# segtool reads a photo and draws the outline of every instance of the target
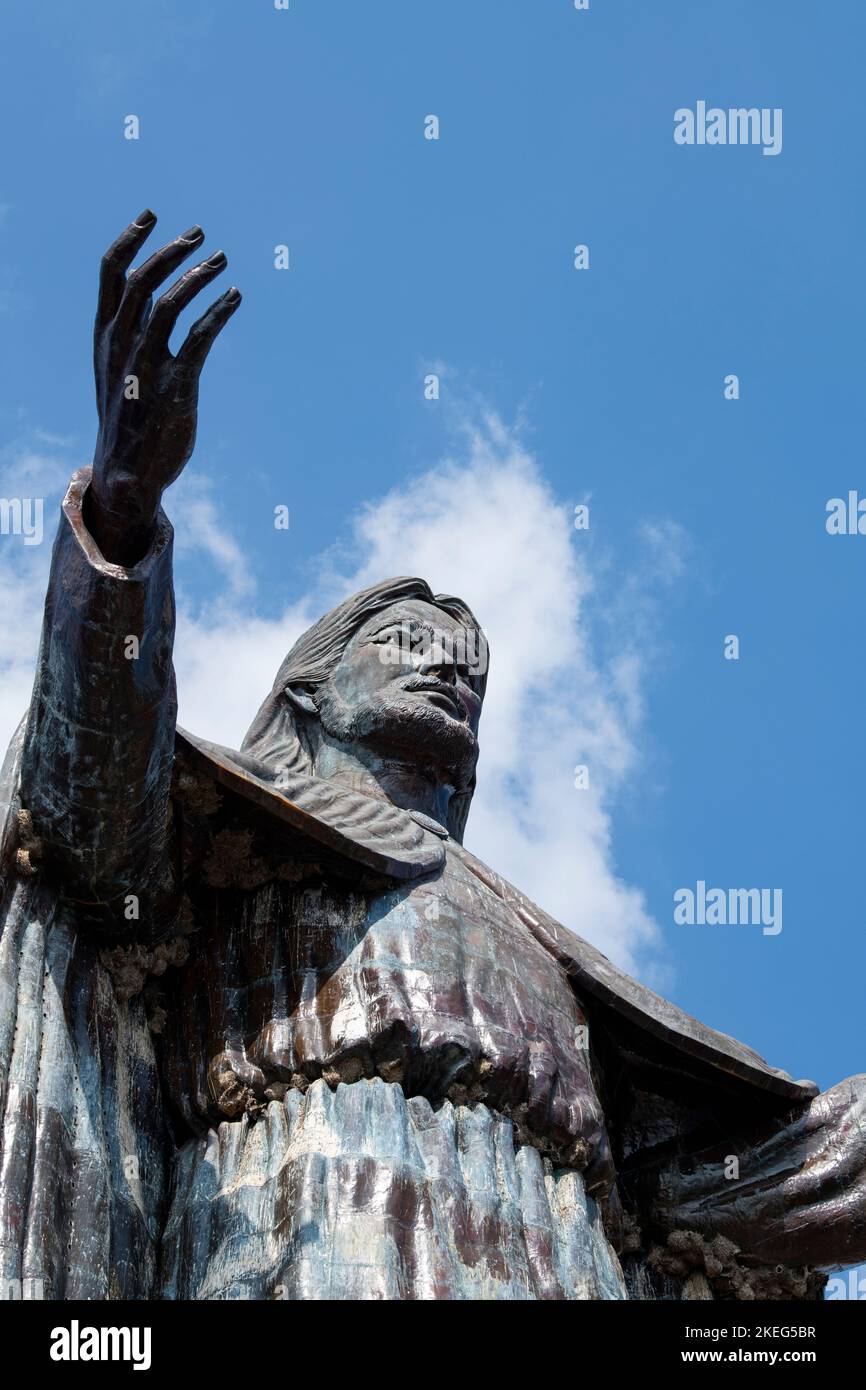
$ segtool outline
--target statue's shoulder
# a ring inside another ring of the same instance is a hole
[[[445,858],[442,839],[427,825],[396,807],[333,783],[285,768],[273,768],[245,753],[210,743],[178,728],[175,743],[175,763],[172,794],[177,805],[195,820],[205,818],[217,824],[228,803],[253,826],[268,827],[274,837],[281,839],[303,858],[314,857],[379,874],[390,880],[407,881],[441,868]]]
[[[461,847],[455,847],[465,866],[511,907],[539,943],[556,958],[585,1004],[600,1006],[605,1019],[624,1053],[649,1071],[672,1070],[687,1064],[694,1074],[725,1082],[742,1093],[742,1084],[789,1103],[806,1102],[819,1092],[813,1081],[796,1081],[785,1071],[771,1067],[757,1052],[730,1036],[710,1028],[619,969],[596,948],[559,923],[512,884]]]

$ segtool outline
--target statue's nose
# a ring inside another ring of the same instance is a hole
[[[456,668],[452,646],[446,635],[437,634],[430,643],[419,655],[419,673],[425,675],[431,675],[451,684],[456,683]]]

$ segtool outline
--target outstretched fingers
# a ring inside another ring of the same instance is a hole
[[[206,260],[188,270],[157,300],[147,326],[146,337],[149,346],[166,348],[172,331],[180,313],[204,287],[212,281],[227,266],[227,259],[223,251],[218,251]]]
[[[222,296],[212,304],[209,308],[192,326],[177,356],[178,365],[184,372],[194,376],[198,375],[217,336],[223,327],[239,306],[242,297],[237,288],[233,286]]]
[[[156,252],[142,265],[129,274],[117,315],[117,323],[121,334],[139,324],[152,294],[159,286],[204,240],[204,233],[200,226],[195,225]]]
[[[126,283],[125,275],[126,271],[156,224],[156,215],[149,209],[145,209],[124,231],[106,251],[101,261],[96,323],[99,329],[112,320],[120,305]]]

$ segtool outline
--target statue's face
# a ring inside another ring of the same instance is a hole
[[[350,641],[334,674],[317,692],[316,701],[324,730],[336,739],[362,742],[385,757],[407,757],[442,771],[471,768],[477,755],[477,735],[481,708],[480,677],[486,666],[486,648],[482,635],[425,601],[400,601],[368,620]]]

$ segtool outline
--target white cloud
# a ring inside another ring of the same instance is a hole
[[[205,475],[190,471],[181,477],[171,494],[171,510],[182,519],[182,524],[175,529],[175,553],[180,555],[197,550],[204,551],[222,575],[227,591],[226,597],[233,601],[253,594],[255,582],[242,549],[229,533],[213,499],[211,482]]]
[[[625,883],[614,866],[611,818],[617,795],[638,767],[636,736],[644,715],[645,673],[641,653],[656,612],[654,589],[675,583],[683,563],[684,537],[668,522],[647,523],[629,555],[629,568],[620,578],[589,532],[574,532],[570,504],[555,496],[518,434],[488,414],[464,428],[456,455],[367,505],[342,548],[322,556],[317,587],[272,621],[257,616],[253,578],[205,484],[193,474],[172,494],[170,507],[181,551],[192,544],[206,555],[223,582],[204,606],[180,599],[176,656],[181,724],[217,742],[237,746],[291,643],[329,604],[365,585],[396,574],[419,574],[436,590],[459,594],[470,604],[488,634],[493,654],[482,726],[478,789],[468,824],[466,845],[573,929],[596,943],[620,964],[660,983],[664,969],[653,959],[660,938],[639,890]],[[44,589],[44,572],[18,565],[18,594],[4,591],[3,608],[16,615],[19,637],[9,664],[16,692],[0,704],[6,733],[26,702],[24,673],[35,649],[34,595]],[[573,787],[577,763],[590,769],[590,789]]]
[[[29,703],[39,639],[57,504],[75,463],[67,464],[54,456],[27,447],[14,445],[0,450],[0,497],[43,499],[44,542],[37,546],[26,545],[22,536],[13,534],[0,535],[0,704],[0,749],[4,750]]]

